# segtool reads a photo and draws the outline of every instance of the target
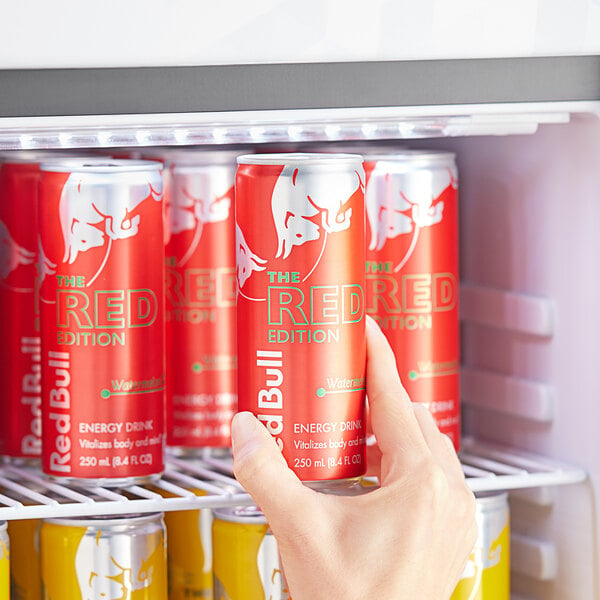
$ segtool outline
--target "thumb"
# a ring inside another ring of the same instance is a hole
[[[289,469],[285,460],[274,439],[258,419],[251,412],[240,412],[233,417],[232,426],[233,468],[236,478],[251,496],[256,504],[262,510],[271,526],[277,528],[279,521],[288,521],[290,509],[307,500],[314,492],[303,485],[296,475]]]

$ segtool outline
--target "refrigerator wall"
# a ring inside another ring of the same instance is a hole
[[[464,430],[469,435],[517,447],[585,466],[590,478],[584,483],[572,486],[536,489],[511,494],[513,529],[513,590],[531,598],[598,598],[598,485],[600,481],[597,434],[599,383],[596,373],[600,348],[597,303],[600,293],[596,274],[600,259],[600,211],[599,192],[600,122],[596,115],[577,116],[567,125],[544,125],[532,136],[488,137],[438,141],[434,144],[457,150],[461,177],[462,384],[462,399],[466,406]]]

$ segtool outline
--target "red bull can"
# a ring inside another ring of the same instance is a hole
[[[230,508],[220,508],[214,511],[213,532],[214,588],[214,600],[289,600],[290,597],[280,563],[277,544],[261,511],[255,507]]]
[[[41,397],[41,347],[38,290],[37,260],[38,254],[38,208],[39,166],[40,155],[32,152],[15,152],[0,155],[0,312],[11,317],[2,319],[2,334],[3,342],[0,346],[0,361],[6,409],[0,427],[0,453],[14,462],[33,461],[38,462],[41,455],[42,402]]]
[[[450,600],[510,600],[510,522],[508,500],[508,495],[504,492],[477,494],[476,503],[476,520],[478,528],[478,538],[474,549],[469,558],[462,575]]]
[[[10,560],[9,555],[10,547],[6,521],[0,521],[0,598],[10,598]]]
[[[365,472],[365,421],[364,414],[366,353],[364,307],[364,174],[361,156],[337,154],[271,154],[239,157],[236,181],[236,236],[238,304],[239,409],[252,411],[274,437],[289,465],[303,481],[318,481],[358,477]]]
[[[213,516],[211,508],[195,510],[171,511],[165,513],[164,518],[168,538],[167,553],[169,600],[186,600],[190,598],[205,599],[213,600],[212,529]],[[206,495],[205,491],[198,489],[191,489],[197,495]],[[168,498],[168,493],[160,492]]]
[[[8,532],[11,542],[10,551],[11,555],[10,568],[10,600],[41,600],[41,580],[39,546],[39,535],[40,519],[27,519],[25,520],[12,520],[8,522]]]
[[[41,165],[40,208],[40,287],[42,342],[43,469],[48,475],[74,484],[120,486],[149,481],[158,477],[163,470],[165,390],[164,337],[164,262],[161,166],[158,162],[91,159],[86,161],[70,160]]]
[[[204,447],[229,447],[231,442],[230,423],[237,406],[236,300],[234,190],[237,152],[181,151],[166,153],[169,175],[166,190],[166,305],[167,353],[167,443],[180,454],[195,455]]]
[[[124,515],[117,518],[107,516],[44,520],[40,532],[40,545],[43,588],[43,600],[79,600],[116,599],[163,600],[167,597],[165,530],[161,513],[144,515]]]
[[[458,272],[458,176],[453,154],[446,152],[404,150],[395,154],[365,155],[366,187],[367,239],[368,245],[366,266],[367,296],[367,311],[379,324],[395,352],[400,376],[411,399],[429,407],[441,431],[449,436],[458,450],[460,440]]]

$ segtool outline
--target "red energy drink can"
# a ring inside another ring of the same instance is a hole
[[[5,412],[0,427],[0,453],[14,461],[39,460],[41,453],[41,430],[42,426],[41,395],[41,343],[37,287],[38,219],[39,155],[28,152],[15,152],[0,155],[0,311],[3,316],[1,327],[3,342],[0,346],[0,361],[4,393]]]
[[[42,164],[40,192],[40,282],[42,348],[43,470],[49,475],[82,485],[128,485],[157,478],[163,470],[165,390],[164,339],[164,261],[161,163],[146,161],[89,159]]]
[[[167,444],[182,454],[195,454],[205,447],[229,447],[231,442],[230,424],[237,407],[236,299],[234,193],[237,152],[215,151],[179,151],[165,153],[165,163],[169,168],[166,189],[166,311],[167,353]]]
[[[366,352],[364,310],[364,174],[361,156],[337,154],[266,154],[240,156],[236,180],[236,238],[238,298],[239,409],[253,411],[275,438],[289,465],[302,481],[317,481],[358,477],[365,472],[365,424],[364,413]]]
[[[365,199],[368,225],[366,273],[367,287],[367,312],[378,322],[395,352],[400,376],[412,400],[426,404],[432,412],[440,430],[451,438],[457,450],[460,442],[458,268],[458,177],[454,154],[446,152],[405,150],[394,154],[379,154],[365,155],[366,187]]]

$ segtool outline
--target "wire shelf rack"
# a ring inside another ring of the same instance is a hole
[[[248,505],[253,501],[232,475],[231,460],[225,456],[217,458],[207,453],[199,459],[187,459],[168,456],[163,477],[149,485],[134,485],[116,489],[104,487],[79,488],[48,479],[35,467],[5,465],[0,468],[0,519],[58,518],[63,517],[141,513]],[[586,472],[580,468],[559,463],[547,458],[513,449],[466,439],[460,454],[467,482],[474,492],[481,492],[577,483],[586,479]]]

